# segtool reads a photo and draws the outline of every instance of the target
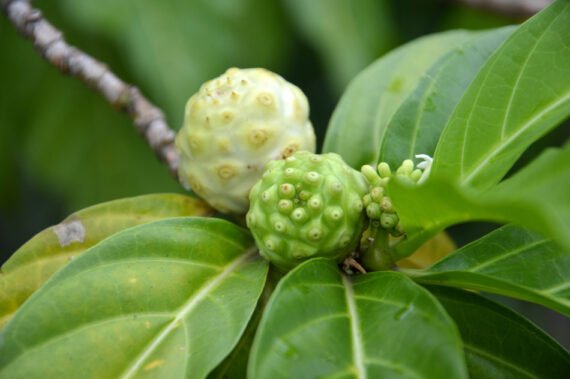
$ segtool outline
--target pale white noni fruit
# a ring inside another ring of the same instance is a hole
[[[283,159],[300,150],[315,152],[315,134],[311,123],[308,118],[309,110],[308,101],[300,89],[284,80],[281,76],[261,68],[245,69],[230,68],[222,75],[202,85],[198,93],[193,95],[186,104],[184,123],[176,138],[176,147],[180,157],[179,176],[181,183],[187,188],[191,189],[215,208],[223,212],[246,214],[249,204],[248,195],[251,188],[260,178],[267,163],[272,160]]]

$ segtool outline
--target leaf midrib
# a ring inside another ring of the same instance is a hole
[[[353,360],[357,378],[362,379],[367,379],[367,374],[364,361],[364,348],[362,338],[362,331],[360,327],[360,323],[358,313],[356,308],[354,292],[351,282],[343,275],[342,279],[345,291],[345,295],[347,304],[347,310],[349,315],[349,319],[351,331],[352,349]]]
[[[570,316],[570,300],[563,297],[558,297],[544,290],[540,290],[526,286],[498,277],[483,273],[458,270],[443,271],[423,274],[421,273],[414,275],[411,270],[406,270],[414,279],[421,283],[460,288],[465,288],[503,295],[543,305],[555,310],[567,316]],[[506,286],[504,287],[491,286],[487,284],[476,283],[472,280],[453,277],[445,279],[447,274],[469,274],[490,279]],[[549,301],[539,301],[528,295],[534,295]],[[443,282],[440,276],[444,277]],[[513,287],[518,291],[513,291]],[[558,306],[555,307],[553,303]]]
[[[537,247],[538,246],[547,244],[551,242],[551,240],[545,239],[541,239],[517,248],[510,251],[506,251],[502,254],[497,255],[490,259],[486,260],[482,262],[478,262],[477,265],[461,270],[462,271],[477,272],[482,269],[490,265],[508,258],[514,255],[520,254],[527,251]],[[452,259],[441,261],[448,263],[453,260]],[[437,269],[437,266],[432,267]],[[439,271],[431,271],[434,272],[441,272]]]
[[[536,121],[566,101],[570,99],[570,92],[568,92],[551,104],[522,125],[523,126],[505,140],[502,140],[497,144],[486,154],[482,155],[483,159],[469,169],[469,175],[461,179],[463,184],[469,183],[474,177],[477,174],[487,165],[487,163],[501,152],[505,150],[508,146],[522,134],[532,127]]]
[[[155,262],[172,263],[190,265],[217,270],[221,269],[222,266],[218,266],[204,262],[180,259],[176,258],[146,258],[136,257],[138,258],[124,259],[114,261],[104,264],[100,264],[93,268],[88,270],[84,270],[77,274],[78,275],[104,267],[121,263]],[[6,313],[2,313],[0,310],[0,331],[3,325],[15,314],[19,307],[17,307]],[[18,305],[22,305],[24,301],[28,299],[36,291],[32,291],[29,296],[26,296]],[[33,283],[35,284],[42,284],[50,278],[45,278],[44,280]],[[40,286],[37,285],[33,287],[37,290]],[[0,276],[0,283],[3,278]],[[69,278],[76,276],[74,275]]]
[[[570,97],[570,92],[563,95],[559,100],[554,102],[529,120],[517,131],[504,140],[504,132],[507,118],[510,117],[510,110],[515,91],[517,89],[522,73],[526,68],[532,54],[536,49],[542,39],[547,33],[549,29],[564,12],[561,10],[551,21],[548,26],[542,29],[542,33],[538,36],[532,49],[528,54],[519,72],[515,85],[512,90],[501,129],[501,138],[498,145],[493,146],[493,149],[481,156],[483,159],[478,161],[477,165],[471,167],[468,171],[464,171],[465,163],[465,149],[462,149],[461,158],[461,168],[460,172],[463,183],[469,183],[476,174],[494,157],[508,146],[520,135],[533,125],[533,123],[549,111],[557,106],[568,97]],[[464,133],[464,142],[472,124],[470,122],[473,112],[470,112]],[[483,87],[488,78],[488,74],[493,70],[489,69],[486,75],[483,83],[479,88],[477,95],[476,103]],[[491,68],[499,61],[498,57],[492,64]],[[465,177],[463,174],[470,173]]]
[[[170,323],[166,325],[160,333],[139,353],[137,357],[118,378],[125,379],[133,377],[141,368],[145,361],[162,342],[169,336],[170,332],[176,328],[179,323],[186,324],[184,319],[194,308],[202,300],[212,291],[227,278],[240,266],[254,255],[256,251],[255,246],[250,248],[236,259],[232,261],[228,265],[222,272],[204,284],[196,294],[189,298],[182,308]]]

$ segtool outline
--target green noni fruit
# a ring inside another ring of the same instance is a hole
[[[282,77],[264,69],[243,69],[231,68],[219,77],[204,84],[197,93],[190,98],[186,105],[184,123],[176,138],[176,147],[180,157],[179,173],[180,181],[185,187],[190,188],[215,208],[223,212],[245,214],[248,208],[248,194],[252,186],[262,175],[265,164],[271,160],[286,158],[298,150],[315,151],[315,134],[311,123],[308,118],[309,110],[307,99],[299,88],[285,81]]]
[[[339,155],[333,153],[318,155],[307,152],[297,152],[287,159],[269,162],[261,180],[256,183],[250,194],[250,208],[247,214],[246,221],[256,241],[262,255],[283,270],[288,270],[307,259],[315,257],[324,257],[336,260],[340,260],[356,248],[364,221],[364,212],[362,198],[367,190],[367,184],[362,174],[348,166]]]

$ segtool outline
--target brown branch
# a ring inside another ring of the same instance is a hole
[[[511,17],[522,17],[527,18],[537,13],[544,8],[551,4],[554,0],[455,0],[455,1],[472,7],[490,11]]]
[[[175,132],[167,125],[163,112],[142,95],[138,88],[124,82],[109,70],[104,64],[78,49],[70,45],[64,40],[62,32],[49,23],[42,15],[40,11],[32,7],[29,0],[1,0],[2,8],[10,21],[22,35],[32,40],[37,50],[46,60],[63,73],[68,74],[81,80],[104,96],[106,100],[119,110],[126,112],[131,118],[138,132],[143,135],[149,145],[161,161],[167,164],[172,175],[177,179],[178,157],[174,147]]]

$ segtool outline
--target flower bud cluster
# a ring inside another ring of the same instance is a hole
[[[399,222],[399,218],[390,198],[387,194],[387,186],[391,177],[395,176],[406,179],[414,183],[420,183],[424,176],[424,170],[430,166],[431,158],[423,156],[417,156],[426,160],[415,166],[413,161],[409,159],[405,161],[393,172],[388,164],[384,162],[380,163],[375,169],[369,165],[362,166],[361,171],[368,184],[368,192],[363,198],[363,204],[366,210],[366,214],[371,221],[378,223],[380,227],[390,232],[391,236],[398,237],[405,234]]]

